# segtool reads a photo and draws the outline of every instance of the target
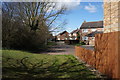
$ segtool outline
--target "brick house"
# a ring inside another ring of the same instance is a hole
[[[95,34],[102,33],[104,32],[102,31],[94,31],[96,32],[92,32],[86,35],[88,38],[89,39],[89,43],[90,45],[94,45],[95,39]]]
[[[78,40],[78,36],[79,30],[77,27],[77,29],[72,31],[69,35],[69,40]]]
[[[98,33],[102,33],[103,31],[103,21],[102,21],[88,22],[84,21],[81,26],[80,29],[80,40],[85,42],[86,44],[90,45],[94,45],[95,38],[94,35]],[[90,37],[90,35],[91,35],[91,36]]]
[[[56,40],[68,40],[69,36],[69,33],[66,31],[64,31],[60,33],[56,36]]]

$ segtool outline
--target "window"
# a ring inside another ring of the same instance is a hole
[[[83,38],[82,36],[82,40],[88,40],[88,37],[84,36]]]
[[[68,35],[71,36],[71,34]]]
[[[92,29],[92,31],[96,31],[96,29]]]
[[[60,38],[57,39],[60,40]]]
[[[67,40],[67,38],[64,39]]]
[[[69,39],[72,40],[72,38]]]
[[[76,33],[73,33],[74,36],[76,36]]]
[[[83,29],[83,32],[86,32],[84,33],[88,32],[88,29]]]
[[[88,37],[84,37],[86,41],[87,39],[88,41]]]
[[[104,31],[104,29],[102,28],[100,28],[96,30],[100,31]]]
[[[94,36],[93,38],[92,36],[92,40],[95,40]]]

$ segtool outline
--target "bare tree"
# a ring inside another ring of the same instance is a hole
[[[64,14],[64,13],[66,9],[64,6],[60,9],[58,11],[56,8],[56,4],[58,4],[53,2],[49,2],[45,1],[47,2],[39,2],[35,3],[37,2],[23,3],[18,3],[18,12],[20,19],[24,22],[26,26],[30,27],[31,30],[35,31],[40,30],[42,34],[42,31],[44,35],[45,33],[44,37],[46,38],[45,44],[47,44],[47,39],[49,32],[50,28],[51,30],[52,25],[59,16],[60,14]],[[58,28],[57,26],[56,29]]]
[[[9,42],[11,45],[11,42],[15,42],[16,39],[17,40],[15,44],[20,40],[21,40],[21,45],[23,40],[26,39],[26,43],[27,42],[31,40],[32,44],[34,43],[38,45],[41,43],[41,44],[45,43],[46,45],[47,41],[47,40],[51,32],[51,30],[50,30],[53,25],[53,24],[57,19],[59,16],[65,13],[66,9],[64,6],[59,9],[57,9],[57,3],[53,2],[49,2],[45,1],[47,2],[25,2],[9,3],[3,3],[3,34],[3,41]],[[58,26],[54,28],[57,29],[58,27]],[[17,39],[16,38],[16,36],[18,36]],[[11,40],[13,41],[10,41]]]
[[[62,8],[58,10],[56,8],[56,4],[58,3],[48,2],[30,2],[28,3],[24,2],[26,3],[21,2],[23,3],[18,3],[17,7],[18,9],[17,8],[18,12],[17,10],[18,13],[16,14],[19,14],[19,18],[25,23],[25,25],[29,26],[31,29],[32,30],[36,31],[36,30],[40,29],[40,26],[44,26],[43,25],[48,27],[49,29],[54,22],[59,16],[60,14],[64,14],[64,13],[66,9],[67,8],[62,7]]]

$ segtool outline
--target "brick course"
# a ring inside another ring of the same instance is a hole
[[[119,22],[120,24],[120,1],[118,2],[104,2],[104,33],[112,32],[119,31],[120,31],[119,29],[120,25]],[[104,0],[104,1],[105,1],[106,0]]]

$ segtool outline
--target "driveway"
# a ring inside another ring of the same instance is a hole
[[[94,46],[92,45],[83,45],[80,47],[85,48],[90,50],[94,50]]]
[[[63,55],[66,54],[64,55],[74,54],[75,50],[75,47],[72,45],[68,45],[63,42],[57,42],[57,45],[53,46],[47,51],[44,53],[55,55]]]

